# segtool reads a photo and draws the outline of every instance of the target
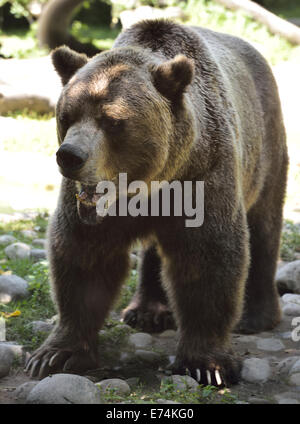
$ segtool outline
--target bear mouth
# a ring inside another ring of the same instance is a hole
[[[96,209],[96,205],[101,196],[100,194],[96,193],[96,185],[84,185],[80,183],[76,184],[78,191],[75,195],[77,202],[77,209],[79,217],[84,224],[90,225],[94,225],[99,224],[102,220],[104,218],[98,215]]]

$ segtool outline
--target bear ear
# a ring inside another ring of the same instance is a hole
[[[177,102],[181,100],[183,92],[188,85],[192,82],[194,75],[194,62],[190,59],[183,55],[177,55],[176,57],[161,64],[157,66],[152,70],[153,80],[154,85],[158,91],[162,94],[167,98],[173,102]]]
[[[52,62],[54,66],[62,81],[62,85],[66,85],[70,79],[76,72],[79,69],[87,63],[88,59],[85,54],[80,54],[72,50],[66,46],[62,46],[55,49],[52,53]]]

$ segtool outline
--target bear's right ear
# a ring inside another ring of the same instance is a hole
[[[52,53],[52,62],[55,68],[61,79],[63,85],[66,85],[70,79],[76,72],[79,69],[83,66],[88,62],[88,57],[84,54],[80,54],[72,50],[66,46],[62,46],[55,49]]]

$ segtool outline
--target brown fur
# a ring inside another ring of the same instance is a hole
[[[59,323],[51,336],[33,356],[27,368],[42,376],[60,369],[78,372],[96,365],[97,352],[96,337],[128,271],[128,253],[131,245],[138,239],[148,241],[140,273],[140,283],[133,300],[124,313],[124,321],[148,331],[158,331],[178,325],[180,335],[174,371],[182,373],[188,368],[194,377],[201,370],[201,383],[208,384],[206,369],[212,372],[212,384],[217,384],[213,371],[219,370],[226,384],[238,381],[239,363],[230,351],[230,333],[237,325],[240,330],[251,333],[273,328],[281,319],[274,279],[279,244],[288,159],[280,105],[275,81],[265,60],[249,45],[240,39],[199,28],[188,28],[164,21],[139,23],[121,34],[110,52],[100,54],[84,64],[81,57],[65,48],[54,51],[53,61],[65,85],[57,107],[58,133],[61,146],[58,152],[60,161],[66,160],[62,148],[67,145],[88,155],[79,171],[63,165],[60,170],[64,176],[58,206],[49,226],[49,257],[51,265],[51,279],[59,312]],[[205,181],[205,216],[203,226],[196,228],[185,228],[185,216],[111,217],[100,218],[75,200],[76,181],[91,188],[102,179],[115,180],[120,172],[128,172],[128,180]]]

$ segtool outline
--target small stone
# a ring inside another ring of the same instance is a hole
[[[52,324],[42,321],[32,321],[30,324],[31,327],[34,333],[50,333],[54,327]]]
[[[9,346],[3,345],[1,343],[0,348],[0,378],[4,377],[8,375],[14,359],[14,354],[12,350]]]
[[[245,343],[256,343],[259,338],[259,337],[252,335],[242,335],[237,337],[238,342]]]
[[[299,305],[295,303],[287,303],[289,304],[284,305],[282,309],[283,313],[288,316],[300,316],[300,303]]]
[[[242,378],[246,381],[254,383],[263,383],[267,381],[271,374],[271,369],[267,359],[254,358],[250,358],[243,361],[242,374]]]
[[[125,334],[129,334],[131,331],[132,333],[132,329],[129,325],[125,324],[118,324],[113,328],[116,329],[117,329],[125,333]]]
[[[173,376],[164,377],[161,382],[161,384],[165,383],[169,383],[173,384],[174,388],[174,390],[182,391],[197,392],[199,389],[199,385],[197,381],[191,377],[186,375],[187,376],[179,375],[171,375]]]
[[[17,240],[16,239],[14,236],[10,235],[4,235],[0,236],[0,245],[6,245],[12,243],[13,243]]]
[[[37,261],[42,259],[46,259],[46,251],[43,249],[31,249],[30,253],[30,257],[34,260]]]
[[[279,334],[281,338],[286,339],[291,339],[292,335],[292,332],[290,331],[286,331],[288,332],[284,332]]]
[[[289,384],[292,385],[296,386],[300,386],[300,372],[296,373],[295,373],[290,376],[289,380]]]
[[[169,330],[166,330],[159,334],[159,337],[162,338],[175,338],[173,339],[177,338],[177,333],[176,331],[172,329],[167,329]]]
[[[23,356],[24,353],[23,346],[18,344],[15,342],[10,342],[12,341],[6,342],[8,341],[2,341],[4,342],[0,342],[0,346],[5,346],[9,348],[12,352],[15,358],[19,359],[20,360]]]
[[[135,388],[140,383],[140,379],[137,377],[132,377],[125,380],[125,382],[129,385],[131,389]]]
[[[278,404],[300,404],[300,402],[295,399],[289,398],[281,398],[278,402]]]
[[[25,280],[20,277],[16,275],[0,275],[0,303],[8,303],[13,300],[17,300],[26,297],[28,294],[28,284]]]
[[[24,243],[18,242],[10,245],[5,248],[5,253],[9,259],[14,259],[12,260],[19,259],[28,259],[30,256],[30,250],[31,250],[30,246]]]
[[[106,379],[99,382],[95,384],[102,392],[107,392],[112,391],[114,395],[115,394],[120,395],[128,395],[131,391],[130,387],[127,382],[121,379],[115,378],[112,379]]]
[[[151,335],[149,334],[140,332],[140,333],[131,334],[129,337],[129,343],[138,349],[138,348],[142,348],[149,347],[152,343],[153,339]]]
[[[137,358],[148,363],[153,363],[155,364],[161,361],[161,356],[157,353],[152,351],[148,351],[139,349],[135,351],[135,354]]]
[[[284,294],[281,299],[282,299],[284,303],[295,303],[299,305],[300,305],[300,294],[294,294],[286,293],[288,294]]]
[[[288,375],[293,365],[300,359],[299,356],[293,356],[284,359],[278,363],[277,367],[276,367],[279,373],[283,375]]]
[[[250,404],[271,404],[272,402],[266,399],[254,397],[249,397],[248,400]]]
[[[274,395],[274,397],[278,403],[286,403],[282,400],[290,399],[298,401],[300,400],[300,395],[294,392],[284,392]]]
[[[23,237],[29,238],[32,239],[36,238],[38,234],[35,231],[31,230],[23,230],[19,233],[21,233]]]
[[[47,240],[45,239],[34,239],[32,242],[33,245],[40,247],[44,249],[45,249],[47,242]]]
[[[156,403],[159,404],[180,404],[180,402],[172,401],[173,400],[161,399],[157,399]]]
[[[300,260],[296,260],[287,264],[279,269],[276,274],[275,280],[277,284],[278,290],[280,294],[289,293],[293,293],[300,294]]]
[[[25,383],[24,383],[16,388],[15,393],[14,392],[16,400],[17,398],[18,403],[25,403],[28,396],[30,392],[38,383],[38,381],[30,381]]]
[[[60,373],[45,378],[39,382],[30,392],[26,401],[27,404],[101,404],[101,399],[99,391],[95,385],[88,379],[79,375],[69,374],[64,374]]]
[[[285,347],[281,340],[273,338],[266,338],[262,339],[259,339],[256,344],[258,349],[266,351],[279,351],[284,349]]]
[[[296,373],[300,373],[300,357],[292,366],[290,369],[289,373],[292,374]]]

